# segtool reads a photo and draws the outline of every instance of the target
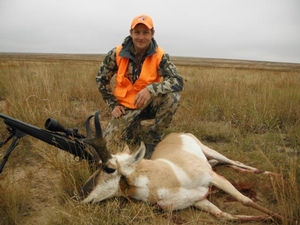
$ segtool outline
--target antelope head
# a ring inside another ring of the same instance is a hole
[[[94,119],[96,133],[94,138],[88,121],[94,116],[89,117],[86,122],[87,138],[83,139],[83,142],[93,147],[95,151],[95,157],[98,162],[97,169],[90,177],[85,183],[82,188],[81,194],[83,204],[88,202],[95,203],[114,196],[118,196],[120,188],[121,183],[121,179],[125,174],[132,173],[136,165],[144,158],[145,151],[145,145],[142,143],[139,149],[132,155],[125,153],[121,153],[114,155],[110,153],[106,146],[106,142],[102,135],[101,125],[99,119],[99,112],[96,112]]]

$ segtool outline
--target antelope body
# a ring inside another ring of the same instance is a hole
[[[100,161],[99,168],[89,179],[83,186],[83,203],[91,202],[95,203],[114,196],[125,196],[155,204],[163,210],[174,210],[181,209],[193,206],[199,209],[207,211],[218,217],[231,220],[238,220],[242,221],[255,220],[262,220],[272,216],[281,220],[281,216],[255,203],[249,198],[240,193],[229,181],[212,170],[212,165],[219,163],[226,164],[238,170],[256,173],[272,174],[271,172],[263,171],[229,159],[216,151],[202,144],[194,135],[186,133],[173,133],[164,138],[156,147],[150,160],[144,159],[146,149],[143,143],[137,151],[132,154],[128,152],[119,153],[114,155],[110,154],[107,149],[103,149],[104,144],[99,144],[102,135],[96,124],[97,136],[95,139],[89,138],[83,141],[93,146],[99,155]],[[206,198],[212,185],[216,186],[229,194],[244,205],[254,208],[264,213],[264,215],[255,216],[239,215],[233,215],[223,212]]]

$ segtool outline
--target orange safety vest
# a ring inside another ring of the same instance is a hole
[[[119,54],[122,48],[121,45],[116,48],[116,61],[118,69],[116,76],[116,85],[114,90],[114,94],[116,97],[119,103],[129,108],[136,108],[134,104],[134,99],[137,94],[140,91],[148,85],[155,82],[160,82],[161,78],[157,72],[162,57],[164,53],[163,49],[159,47],[156,48],[156,53],[150,56],[146,57],[146,58],[142,66],[141,72],[139,77],[133,85],[131,82],[125,75],[127,72],[129,63],[129,59],[127,58],[120,57]]]

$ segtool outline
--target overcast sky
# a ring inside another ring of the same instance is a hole
[[[154,20],[155,38],[159,45],[172,56],[186,56],[212,58],[236,59],[281,62],[300,63],[300,0],[163,0],[159,1],[117,0],[61,0],[57,1],[49,0],[0,0],[0,52],[64,53],[92,53],[101,54],[106,53],[112,48],[122,42],[129,33],[130,24],[133,17],[143,13],[151,16]]]

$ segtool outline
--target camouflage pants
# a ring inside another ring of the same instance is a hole
[[[147,105],[143,108],[139,109],[132,109],[126,108],[126,114],[119,118],[112,118],[107,127],[104,133],[104,138],[106,139],[108,148],[113,153],[123,150],[125,144],[129,145],[130,147],[134,148],[139,145],[142,140],[147,145],[151,145],[155,146],[159,142],[161,141],[164,129],[169,126],[176,111],[179,105],[180,98],[180,94],[176,92],[172,92],[167,94],[160,94],[155,97],[151,98]],[[154,120],[150,123],[145,127],[140,122],[144,120]]]

